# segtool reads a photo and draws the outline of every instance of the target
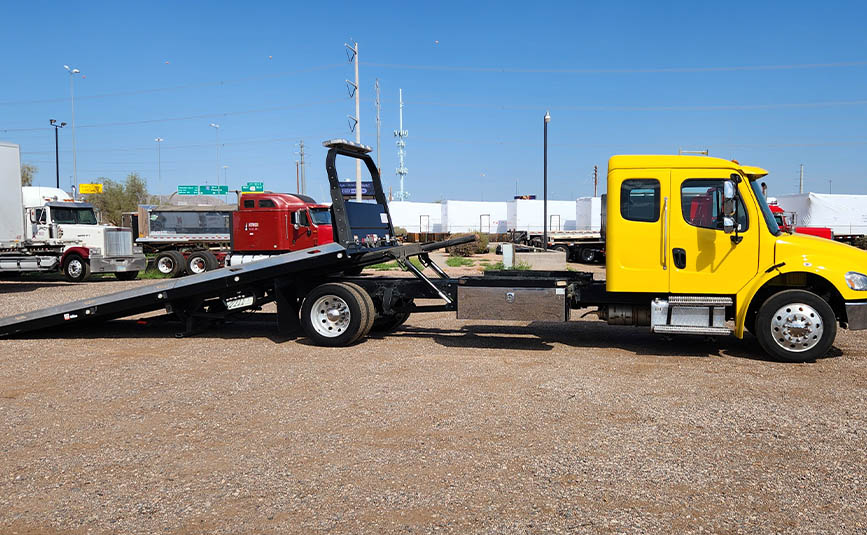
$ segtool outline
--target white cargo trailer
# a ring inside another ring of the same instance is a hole
[[[786,212],[795,213],[795,220],[793,226],[812,227],[825,227],[831,229],[836,240],[848,242],[867,234],[867,195],[832,194],[810,193],[801,194],[781,195],[776,197],[777,205]]]

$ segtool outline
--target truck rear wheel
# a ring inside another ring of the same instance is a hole
[[[579,257],[582,263],[586,263],[589,264],[594,262],[596,258],[596,251],[592,249],[588,248],[581,248],[579,252]]]
[[[186,264],[186,269],[189,274],[193,275],[202,273],[218,268],[218,262],[215,256],[209,251],[197,251],[192,253],[187,257]]]
[[[82,282],[88,278],[90,271],[89,262],[79,255],[74,253],[66,257],[63,266],[63,272],[67,281],[72,282]]]
[[[823,356],[828,352],[836,336],[837,326],[834,311],[826,301],[812,292],[801,290],[786,290],[770,296],[762,305],[756,318],[755,328],[759,343],[766,352],[775,357],[790,362],[807,362]]]
[[[158,272],[171,278],[175,278],[181,276],[185,273],[185,260],[183,254],[178,251],[171,250],[169,251],[164,251],[158,255],[155,262],[155,266]]]
[[[317,345],[335,347],[350,345],[363,335],[372,323],[368,309],[368,305],[356,289],[345,283],[327,283],[314,288],[305,298],[300,315],[301,325],[308,337]]]

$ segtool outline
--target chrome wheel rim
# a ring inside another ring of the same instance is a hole
[[[190,262],[190,271],[194,274],[199,274],[207,271],[205,262],[204,258],[200,257],[195,257]]]
[[[80,260],[75,259],[71,261],[68,265],[68,271],[71,277],[76,278],[82,274],[83,268],[82,264]]]
[[[312,326],[317,333],[325,337],[332,338],[339,336],[344,333],[349,326],[351,319],[351,314],[348,304],[341,298],[334,295],[325,295],[316,300],[310,310],[310,318]]]
[[[170,274],[174,267],[174,263],[171,258],[167,257],[162,257],[164,258],[159,259],[157,263],[157,270],[164,274]]]
[[[822,338],[824,330],[824,323],[818,311],[809,305],[802,303],[792,303],[779,308],[773,315],[770,326],[771,335],[778,346],[789,352],[802,352],[810,350],[817,345]]]

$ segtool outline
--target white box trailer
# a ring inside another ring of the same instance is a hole
[[[441,207],[442,211],[441,219],[443,232],[458,233],[480,232],[485,233],[504,233],[508,231],[507,206],[506,201],[464,201],[448,200],[443,202]]]
[[[23,205],[21,183],[19,145],[0,142],[0,192],[3,192],[0,196],[0,248],[14,247],[25,239],[24,232],[24,226]]]
[[[602,196],[594,197],[581,197],[576,200],[576,225],[578,230],[601,231],[602,225]]]
[[[543,200],[516,199],[507,203],[507,218],[508,230],[519,230],[533,232],[541,232],[543,228],[545,207]],[[549,200],[547,204],[548,226],[549,232],[576,230],[576,201],[569,201]]]
[[[794,212],[796,219],[793,226],[818,227],[826,227],[831,229],[836,239],[843,241],[850,241],[855,238],[867,235],[867,195],[834,194],[810,193],[801,194],[781,195],[776,197],[777,205],[787,212]]]
[[[389,203],[389,208],[394,226],[403,228],[412,233],[436,233],[443,232],[442,225],[442,203],[401,201],[394,201]]]

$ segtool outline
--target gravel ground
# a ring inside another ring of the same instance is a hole
[[[667,342],[639,328],[611,327],[592,321],[551,323],[458,322],[450,312],[412,316],[402,331],[348,348],[318,349],[299,339],[277,337],[271,309],[193,338],[174,339],[175,325],[121,320],[57,339],[0,339],[0,533],[550,533],[867,533],[867,416],[867,333],[841,331],[830,357],[803,366],[764,361],[755,340],[680,338]],[[0,316],[149,283],[108,281],[88,284],[5,281],[0,282]]]

